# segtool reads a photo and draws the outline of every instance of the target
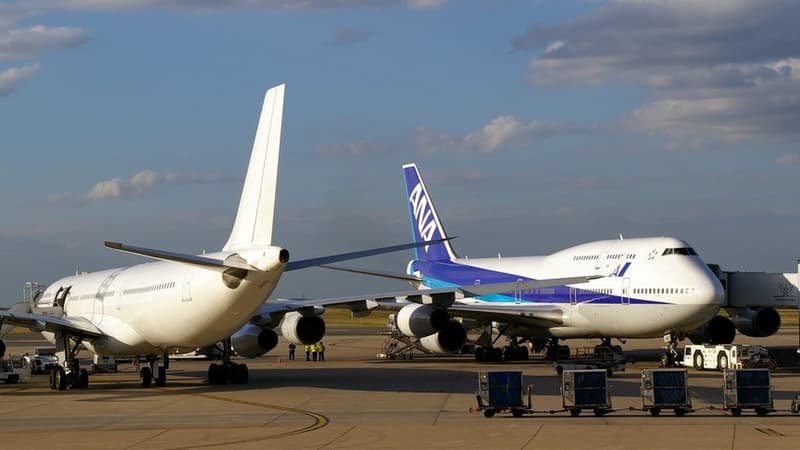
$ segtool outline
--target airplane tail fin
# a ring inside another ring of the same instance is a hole
[[[414,242],[423,242],[448,238],[428,192],[416,164],[410,163],[403,166],[409,214]],[[458,258],[448,240],[438,243],[415,248],[416,259],[434,261],[451,260]]]
[[[270,246],[272,239],[275,200],[285,84],[281,84],[268,90],[265,95],[242,193],[232,232],[223,250],[228,251],[257,246]]]

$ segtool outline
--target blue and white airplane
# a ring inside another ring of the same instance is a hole
[[[511,284],[511,289],[500,293],[403,306],[396,316],[398,328],[407,336],[421,338],[420,345],[433,352],[458,350],[463,344],[464,330],[453,325],[450,316],[469,318],[490,329],[492,322],[501,323],[500,330],[506,336],[538,343],[546,341],[550,351],[556,351],[559,338],[602,338],[607,345],[611,338],[649,338],[663,336],[674,351],[678,340],[693,334],[702,334],[701,340],[708,342],[732,340],[735,330],[731,320],[716,315],[724,300],[723,288],[716,276],[687,242],[670,236],[598,241],[581,244],[544,256],[476,258],[459,258],[449,240],[415,249],[415,256],[403,275],[344,267],[331,268],[372,275],[406,279],[423,292],[457,286]],[[427,189],[415,164],[403,165],[408,208],[413,238],[417,242],[445,239],[447,235]],[[528,287],[531,280],[561,279],[588,275],[584,282],[544,287]],[[475,352],[478,359],[501,351],[491,347],[491,331]],[[514,359],[527,357],[527,348],[512,346],[504,350]],[[439,339],[431,340],[426,333],[434,333]],[[432,342],[452,344],[449,349]],[[447,333],[453,338],[442,338]]]

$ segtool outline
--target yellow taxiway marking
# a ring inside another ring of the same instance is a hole
[[[326,416],[310,411],[278,405],[274,405],[230,398],[216,395],[199,393],[189,393],[189,395],[243,405],[266,409],[281,411],[308,416],[314,419],[314,423],[297,429],[269,435],[265,435],[229,441],[190,445],[183,447],[175,447],[170,450],[175,450],[191,448],[196,448],[213,447],[225,445],[231,445],[247,443],[280,438],[290,436],[306,433],[320,429],[328,425],[329,420]]]

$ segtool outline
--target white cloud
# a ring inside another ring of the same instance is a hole
[[[110,200],[123,200],[137,198],[158,190],[167,186],[221,183],[235,180],[234,178],[215,174],[196,174],[160,173],[149,169],[140,171],[127,179],[117,178],[97,182],[88,193],[78,196],[68,193],[55,194],[48,197],[48,203],[55,203],[74,202],[78,203],[87,202],[96,202]]]
[[[460,136],[424,127],[417,130],[415,140],[418,147],[425,153],[432,153],[444,150],[452,149],[464,151],[476,150],[486,153],[493,153],[512,146],[517,147],[527,145],[537,140],[553,136],[557,134],[581,131],[581,127],[551,122],[544,122],[535,120],[525,123],[513,116],[507,115],[501,115],[491,119],[485,126]]]
[[[423,9],[436,8],[445,4],[448,0],[408,0],[408,5],[412,8],[419,9]]]
[[[557,25],[532,25],[521,35],[512,40],[513,47],[520,51],[534,50],[540,53],[528,63],[527,79],[534,85],[591,85],[619,82],[647,87],[650,91],[649,101],[632,112],[628,123],[643,129],[674,134],[711,134],[717,137],[741,139],[758,135],[775,136],[797,135],[800,118],[800,27],[796,26],[796,17],[800,16],[800,3],[788,0],[701,2],[686,0],[614,0],[575,20]]]
[[[0,30],[0,60],[12,60],[29,59],[37,56],[46,51],[73,48],[83,44],[87,39],[87,34],[82,28],[72,27],[49,27],[41,25],[36,25],[28,28],[16,28],[4,30]]]
[[[14,90],[18,83],[30,77],[38,71],[40,67],[39,63],[31,65],[19,67],[14,67],[6,69],[0,72],[0,96],[4,96],[7,95]]]

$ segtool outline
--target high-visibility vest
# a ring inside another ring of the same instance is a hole
[[[318,347],[318,351],[320,352],[324,352],[326,347],[325,346],[324,344],[319,344]]]
[[[311,346],[309,345],[305,345],[304,347],[304,351],[307,353],[311,351]]]

